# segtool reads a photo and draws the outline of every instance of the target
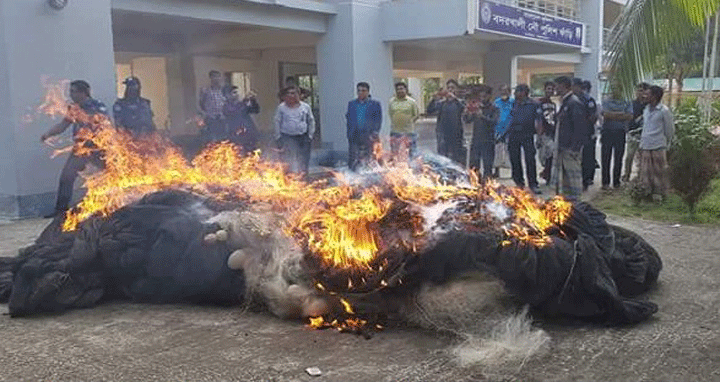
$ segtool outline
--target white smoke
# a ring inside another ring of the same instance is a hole
[[[438,220],[442,217],[443,213],[449,209],[456,207],[458,203],[457,201],[448,201],[435,204],[427,207],[423,206],[419,206],[420,213],[424,220],[424,226],[423,228],[425,232],[431,232],[433,227],[437,224]]]

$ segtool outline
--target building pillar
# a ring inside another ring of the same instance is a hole
[[[34,0],[0,1],[0,133],[0,215],[13,218],[38,216],[51,211],[54,206],[59,174],[67,156],[51,157],[53,149],[39,142],[39,137],[59,120],[36,114],[35,109],[43,102],[45,91],[40,80],[47,78],[52,81],[84,79],[90,83],[92,96],[111,106],[116,97],[116,90],[111,13],[111,0],[71,0],[63,10],[53,10],[46,1]],[[70,130],[64,136],[69,137]]]
[[[517,57],[510,52],[504,51],[490,51],[485,54],[483,64],[483,79],[485,83],[493,88],[494,96],[501,85],[506,84],[513,87],[517,84]]]
[[[598,75],[602,69],[603,43],[603,21],[604,7],[603,0],[584,0],[580,2],[580,21],[586,24],[586,41],[589,46],[589,52],[581,54],[581,63],[576,65],[576,76],[591,82],[592,86],[592,94],[594,98],[600,100],[601,93],[602,89],[599,88],[599,80]]]
[[[423,79],[411,77],[412,78],[408,78],[408,92],[417,102],[420,114],[424,114],[426,108],[423,101],[423,92],[422,87],[423,83]]]
[[[384,120],[381,134],[387,135],[389,131],[389,120],[387,114],[387,104],[393,93],[392,44],[383,41],[381,9],[380,4],[385,0],[330,0],[337,5],[337,14],[329,18],[327,31],[322,37],[316,48],[318,71],[321,122],[323,127],[323,147],[334,150],[347,150],[346,125],[345,115],[348,101],[356,97],[356,83],[363,81],[370,84],[372,98],[382,103]]]

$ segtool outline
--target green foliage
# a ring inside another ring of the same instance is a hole
[[[716,218],[720,218],[720,178],[715,178],[711,183],[710,190],[705,197],[703,197],[697,205],[697,212],[703,214]]]
[[[710,132],[709,127],[700,123],[700,113],[696,100],[688,99],[675,110],[676,135],[668,153],[668,158],[670,182],[673,187],[688,206],[691,213],[695,212],[696,204],[709,189],[710,182],[717,173],[718,167],[718,159],[715,155],[718,147],[718,139]]]
[[[651,198],[651,190],[648,186],[641,182],[636,178],[631,181],[628,185],[627,191],[630,198],[633,202],[635,206],[639,206],[643,201],[649,201]]]
[[[707,213],[706,210],[701,208],[705,203],[708,198],[713,197],[711,192],[698,203],[697,211],[693,214],[691,214],[687,205],[675,192],[670,192],[666,201],[662,203],[644,202],[637,203],[631,200],[629,194],[629,190],[613,190],[608,192],[601,192],[590,202],[596,207],[605,213],[612,215],[632,217],[651,220],[667,222],[689,224],[707,224],[720,225],[720,216]]]
[[[627,96],[630,96],[635,84],[643,80],[647,75],[660,71],[667,61],[657,59],[665,55],[673,46],[683,48],[697,43],[697,30],[703,31],[707,17],[714,14],[720,5],[720,0],[630,0],[613,27],[606,45],[608,53],[608,64],[611,75],[620,80],[624,87]]]
[[[429,78],[423,79],[422,88],[422,97],[420,98],[424,105],[428,105],[432,99],[434,94],[438,92],[441,87],[440,82],[440,78]]]

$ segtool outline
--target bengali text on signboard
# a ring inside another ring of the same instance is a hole
[[[485,31],[511,35],[581,47],[583,43],[583,36],[584,24],[524,9],[505,5],[485,0],[479,0],[480,9],[479,29]]]

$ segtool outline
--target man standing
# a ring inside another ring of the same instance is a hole
[[[563,76],[555,79],[556,88],[558,93],[563,99],[557,117],[556,137],[557,147],[556,155],[554,157],[553,171],[551,183],[555,185],[556,193],[564,195],[568,200],[579,201],[582,193],[582,175],[581,160],[583,144],[587,139],[587,116],[585,110],[585,106],[571,90],[572,82],[568,77]]]
[[[633,112],[633,118],[630,122],[628,128],[627,141],[627,145],[624,174],[622,178],[622,182],[629,182],[633,167],[634,160],[639,147],[643,124],[643,113],[647,103],[647,92],[650,86],[649,84],[643,82],[636,85],[635,99],[632,104]]]
[[[639,177],[641,182],[650,189],[653,200],[657,202],[663,201],[667,197],[668,183],[666,152],[673,138],[675,130],[673,116],[668,107],[660,103],[663,96],[663,89],[658,86],[650,86],[648,93],[648,102],[643,115],[644,124],[639,147],[640,161],[640,170]]]
[[[391,121],[390,143],[393,156],[397,157],[401,147],[408,150],[408,158],[413,158],[415,154],[416,150],[417,135],[415,131],[415,123],[419,116],[419,109],[415,100],[407,95],[407,86],[404,82],[399,82],[395,84],[396,95],[390,100],[388,109]]]
[[[538,151],[538,155],[540,162],[544,167],[540,175],[545,181],[549,185],[552,169],[552,160],[555,149],[555,132],[557,107],[555,103],[552,99],[555,93],[555,84],[549,81],[544,84],[544,97],[539,99],[540,107],[541,121],[539,125],[538,138],[536,144]]]
[[[209,71],[210,86],[201,90],[199,97],[199,105],[204,122],[203,133],[210,142],[215,142],[227,138],[223,109],[227,101],[224,91],[223,93],[222,77],[220,72],[216,70]]]
[[[360,163],[371,156],[374,143],[379,142],[379,134],[382,122],[382,111],[380,103],[372,99],[369,92],[370,88],[369,84],[365,82],[359,82],[356,86],[357,94],[357,98],[348,103],[346,115],[347,127],[347,135],[349,146],[349,155],[348,165],[351,170],[355,171]]]
[[[586,141],[583,146],[582,163],[583,185],[583,190],[587,190],[594,182],[595,170],[598,167],[595,159],[596,151],[596,136],[595,125],[598,119],[597,104],[593,97],[590,95],[591,85],[589,81],[584,81],[578,78],[573,78],[573,91],[578,97],[585,107],[587,128],[586,137]]]
[[[494,105],[499,109],[499,118],[495,128],[495,133],[496,139],[494,165],[495,169],[494,174],[494,178],[499,178],[500,174],[499,172],[500,168],[508,168],[509,166],[508,149],[506,141],[506,133],[509,126],[510,118],[510,113],[514,105],[514,99],[510,97],[510,87],[504,83],[499,89],[500,96],[494,100]]]
[[[525,183],[523,177],[523,169],[521,157],[521,148],[524,153],[526,172],[529,187],[535,195],[541,193],[538,187],[537,175],[535,157],[536,151],[534,145],[533,137],[536,132],[536,123],[539,123],[540,117],[538,113],[539,105],[529,97],[529,87],[524,84],[518,84],[515,89],[515,104],[511,112],[509,126],[507,133],[508,137],[508,150],[510,158],[512,173],[512,177],[517,187],[524,187]]]
[[[609,189],[610,181],[610,165],[611,157],[614,157],[613,162],[612,183],[614,188],[620,188],[620,179],[622,167],[622,160],[625,148],[625,139],[628,123],[632,118],[632,104],[622,98],[622,89],[619,82],[615,81],[611,85],[611,96],[603,101],[602,106],[603,123],[601,133],[601,161],[602,189],[605,190]]]
[[[315,121],[310,106],[304,102],[300,101],[298,91],[295,87],[290,87],[282,90],[281,94],[284,100],[281,104],[277,106],[274,117],[275,137],[277,146],[280,150],[281,158],[289,167],[289,171],[296,173],[308,174],[312,140],[315,130]]]
[[[155,133],[156,129],[153,119],[154,115],[151,108],[151,104],[149,100],[141,97],[141,87],[140,80],[136,77],[129,77],[122,82],[126,85],[124,97],[117,100],[113,107],[113,114],[116,127],[124,130],[136,137],[138,137]]]
[[[224,111],[230,141],[241,147],[244,153],[248,153],[257,149],[258,134],[256,126],[251,116],[260,112],[260,107],[257,102],[255,93],[251,91],[241,99],[238,86],[231,86],[228,102],[225,104]]]
[[[92,124],[93,116],[99,114],[107,116],[107,110],[105,105],[91,97],[89,84],[82,80],[77,80],[70,83],[70,96],[73,102],[68,108],[65,118],[41,136],[41,141],[45,142],[48,138],[63,133],[71,124],[73,137],[77,141],[79,130],[86,129],[96,130],[98,126]],[[99,168],[105,168],[100,151],[94,151],[88,155],[78,155],[75,145],[61,172],[55,209],[52,213],[44,216],[48,218],[52,218],[67,211],[72,197],[74,182],[79,172],[85,169],[86,165],[90,163]],[[75,110],[79,111],[81,115],[77,115]],[[85,143],[86,147],[91,143]]]
[[[463,100],[457,97],[457,93],[459,86],[458,82],[453,79],[446,81],[446,89],[442,89],[434,95],[433,99],[427,107],[427,113],[433,115],[437,115],[437,124],[436,128],[437,146],[438,154],[446,156],[455,161],[464,165],[466,161],[466,150],[463,143],[464,132],[462,121],[462,117],[465,107]]]
[[[476,92],[473,94],[473,98],[478,97],[477,107],[471,107],[469,103],[463,118],[466,123],[473,123],[473,132],[471,145],[469,166],[480,174],[480,161],[482,160],[483,170],[482,175],[485,180],[492,176],[495,152],[495,128],[499,114],[498,110],[490,100],[492,88],[485,85],[480,85]]]

